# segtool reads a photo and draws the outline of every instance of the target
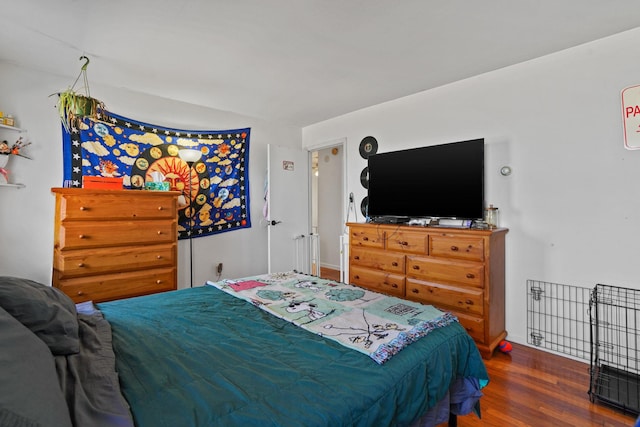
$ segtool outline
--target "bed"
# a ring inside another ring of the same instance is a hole
[[[136,426],[141,427],[188,426],[431,426],[448,420],[455,424],[455,416],[479,411],[480,390],[488,381],[487,372],[474,342],[456,321],[447,322],[412,340],[388,358],[376,361],[370,354],[347,347],[335,339],[308,330],[298,316],[294,322],[270,312],[266,304],[230,292],[230,284],[260,282],[257,277],[214,283],[187,289],[97,304],[86,303],[75,306],[59,290],[21,279],[0,277],[0,387],[12,387],[0,391],[0,425],[31,426]],[[309,277],[297,279],[316,285],[338,285]],[[36,310],[38,322],[29,318]],[[38,364],[37,372],[28,367]]]

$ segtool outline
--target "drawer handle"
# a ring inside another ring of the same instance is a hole
[[[78,264],[78,267],[82,268],[83,266],[84,268],[85,264],[81,262],[81,263]]]
[[[354,275],[354,279],[360,279],[360,276],[358,275]]]
[[[403,246],[407,246],[408,244],[408,242],[404,241],[399,241],[398,243]]]
[[[162,282],[162,280],[158,280],[160,279],[156,280],[156,284],[161,284]]]
[[[395,283],[394,283],[390,285],[392,286],[390,287],[397,288],[398,288],[398,285]]]
[[[81,234],[77,237],[80,239],[85,239],[86,237],[85,235]]]
[[[398,263],[396,262],[392,262],[392,266],[397,267],[398,265]]]
[[[417,265],[413,265],[412,267],[414,270],[418,270],[421,268]]]
[[[157,231],[157,234],[160,235],[162,234],[162,231]]]
[[[467,273],[469,274],[466,274],[466,276],[468,279],[472,279],[475,278],[475,275],[471,273]]]
[[[162,211],[164,209],[163,206],[159,206],[158,209],[160,211]]]
[[[459,248],[458,247],[454,245],[455,246],[451,246],[451,251],[455,252],[459,251]]]
[[[161,255],[157,255],[156,258],[159,260],[163,258]]]
[[[365,236],[365,238],[364,236],[362,240],[364,241],[368,241],[369,240],[368,237]]]
[[[83,291],[79,291],[78,290],[77,295],[80,296],[84,295]]]
[[[464,302],[469,305],[473,305],[473,301],[469,299]]]
[[[354,256],[354,260],[358,260],[361,258],[358,256]]]
[[[417,294],[418,292],[419,294],[419,290],[415,288],[414,289],[413,287],[412,292]]]
[[[84,211],[88,209],[87,208],[83,206],[82,205],[79,209],[80,211]]]

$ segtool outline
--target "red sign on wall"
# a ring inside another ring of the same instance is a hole
[[[636,149],[640,149],[640,85],[624,88],[621,93],[622,101],[622,108],[624,132],[624,140],[625,148],[632,150]]]

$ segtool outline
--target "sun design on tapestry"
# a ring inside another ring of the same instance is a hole
[[[171,129],[143,123],[105,112],[99,121],[84,120],[68,132],[63,128],[65,183],[72,187],[81,187],[83,176],[122,177],[125,189],[145,191],[146,184],[160,179],[169,185],[169,190],[178,192],[179,223],[178,238],[197,237],[250,227],[249,206],[248,158],[250,128],[219,131],[195,131]],[[202,154],[201,159],[190,166],[178,156],[178,152],[184,148],[198,149]]]

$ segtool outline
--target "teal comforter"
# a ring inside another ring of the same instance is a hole
[[[408,347],[383,365],[378,365],[366,355],[309,332],[210,286],[204,286],[148,296],[97,304],[112,328],[114,350],[123,393],[130,406],[137,427],[236,426],[398,426],[409,425],[446,396],[453,381],[460,378],[475,378],[484,383],[488,382],[487,372],[473,341],[458,323],[437,329]]]

